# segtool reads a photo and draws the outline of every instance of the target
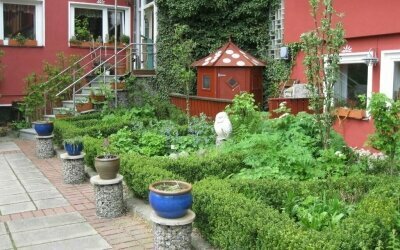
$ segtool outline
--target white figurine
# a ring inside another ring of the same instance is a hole
[[[217,135],[216,144],[219,145],[225,140],[229,137],[232,132],[232,125],[226,112],[219,112],[216,116],[214,126],[215,131]]]

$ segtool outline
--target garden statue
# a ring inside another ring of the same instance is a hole
[[[215,131],[217,135],[216,142],[216,146],[221,145],[223,141],[227,139],[230,135],[232,131],[232,125],[226,112],[219,112],[216,116],[214,126]]]

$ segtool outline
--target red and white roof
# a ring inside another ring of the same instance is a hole
[[[266,66],[265,63],[257,59],[251,55],[243,51],[238,47],[230,41],[215,52],[204,58],[192,63],[192,67],[207,67],[211,66],[224,67],[255,67],[259,66],[263,67]]]

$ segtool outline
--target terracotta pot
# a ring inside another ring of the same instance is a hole
[[[80,103],[76,104],[76,110],[77,112],[81,112],[93,109],[93,104],[90,102],[86,103]]]
[[[362,119],[366,117],[366,111],[361,109],[352,109],[351,111],[350,109],[349,117],[355,119]]]
[[[18,41],[14,39],[10,39],[8,43],[9,46],[37,46],[37,41],[35,40],[28,39],[22,44],[18,43]]]
[[[103,95],[91,95],[90,97],[92,101],[97,102],[104,102],[105,100],[105,96]]]
[[[37,42],[38,41],[29,39],[27,40],[26,40],[24,44],[21,46],[34,46],[32,47],[37,46]]]
[[[119,89],[125,89],[126,86],[124,82],[119,82],[121,83],[117,83],[115,88],[115,84],[114,83],[110,83],[111,87],[111,89],[116,89],[114,88]]]
[[[97,156],[94,163],[97,173],[98,173],[100,178],[104,180],[108,180],[116,178],[117,175],[119,170],[120,164],[120,158],[117,156],[113,156],[110,158],[106,158],[103,156]]]

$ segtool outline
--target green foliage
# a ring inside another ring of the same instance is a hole
[[[116,133],[111,135],[110,135],[109,139],[111,144],[111,151],[117,153],[117,154],[133,152],[138,152],[139,150],[138,146],[137,145],[137,141],[135,141],[135,136],[134,132],[129,129],[127,128],[129,127],[125,127],[121,129]]]
[[[18,34],[14,36],[14,38],[17,42],[19,45],[24,45],[27,39],[23,34],[19,33]]]
[[[230,121],[231,121],[234,135],[239,139],[249,134],[258,132],[261,123],[262,115],[255,104],[254,95],[251,93],[243,92],[233,98],[232,104],[227,106],[225,110],[228,113]]]
[[[339,55],[341,48],[345,43],[343,26],[341,22],[333,23],[336,13],[333,7],[333,0],[309,0],[311,8],[311,16],[315,25],[313,29],[309,32],[301,35],[302,48],[305,54],[305,57],[303,62],[306,69],[306,74],[311,92],[311,98],[310,102],[312,109],[316,111],[316,121],[320,129],[320,139],[325,149],[329,147],[331,142],[331,129],[334,117],[333,110],[334,86],[339,76],[339,65],[340,59]]]
[[[86,165],[91,167],[94,168],[94,161],[95,157],[99,155],[101,152],[102,151],[103,139],[95,138],[89,136],[85,136],[83,141],[84,145],[85,156],[84,160]]]
[[[166,137],[163,135],[158,134],[153,132],[145,132],[139,140],[140,149],[139,150],[140,153],[149,156],[160,155],[164,155],[166,152]]]
[[[376,131],[370,138],[369,140],[373,146],[382,151],[386,154],[392,162],[393,167],[399,167],[395,160],[399,160],[400,154],[400,100],[394,101],[385,96],[384,94],[377,93],[372,96],[371,100],[370,105],[371,114],[374,119],[374,123]]]
[[[126,183],[136,196],[144,199],[148,199],[148,188],[150,184],[157,181],[174,179],[177,180],[185,180],[178,175],[164,169],[162,167],[164,163],[163,158],[152,158],[145,156],[140,155],[136,153],[130,153],[122,155],[121,160],[121,167],[120,172],[124,177]]]
[[[75,145],[79,145],[83,143],[83,138],[80,136],[78,136],[76,137],[64,139],[64,145],[67,144]]]
[[[91,35],[89,29],[89,25],[88,18],[76,18],[75,21],[75,36],[78,41],[89,41],[91,37]]]

